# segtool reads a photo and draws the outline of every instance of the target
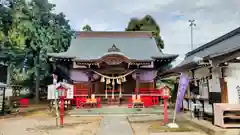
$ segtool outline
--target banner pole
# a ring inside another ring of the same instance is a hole
[[[176,108],[177,104],[178,94],[177,95],[175,103],[175,107],[173,117],[173,123],[175,123],[176,115],[176,110],[177,112]],[[178,91],[176,92],[178,93]],[[178,88],[178,90],[179,90],[179,89]]]
[[[178,83],[177,95],[175,103],[175,107],[173,117],[173,122],[174,124],[176,120],[176,116],[177,110],[176,111],[177,106],[177,102],[179,94],[180,82],[180,78],[181,80],[182,73],[181,73]]]
[[[168,127],[173,128],[179,128],[179,127],[175,122],[176,120],[177,110],[178,112],[181,106],[183,107],[183,105],[179,103],[182,103],[183,101],[184,95],[186,91],[186,88],[189,82],[187,81],[189,81],[187,76],[186,76],[182,73],[181,73],[178,87],[176,100],[175,104],[175,108],[173,116],[173,123],[169,123],[168,126]]]

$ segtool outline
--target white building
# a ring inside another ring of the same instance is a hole
[[[183,108],[189,110],[193,102],[202,104],[204,109],[204,113],[211,115],[213,114],[213,103],[217,103],[240,104],[240,27],[210,42],[205,44],[194,50],[187,53],[185,57],[184,61],[174,68],[162,74],[162,76],[169,75],[169,74],[182,72],[187,74],[191,79],[199,88],[199,92],[200,98],[196,99],[189,98],[192,90],[186,92],[186,96],[183,102]]]

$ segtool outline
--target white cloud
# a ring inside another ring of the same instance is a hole
[[[162,7],[169,4],[175,0],[148,0],[150,1],[142,0],[130,0],[132,1],[127,0],[123,0],[123,1],[120,2],[122,3],[117,4],[116,9],[117,10],[123,13],[128,14],[137,13],[141,12],[139,13],[145,12],[143,13],[153,12],[161,10]]]
[[[160,26],[162,38],[164,39],[165,45],[164,51],[170,53],[175,53],[180,54],[179,61],[184,58],[184,53],[190,50],[190,29],[188,19],[195,19],[197,25],[194,29],[194,45],[196,47],[212,40],[240,26],[240,0],[120,0],[122,1],[104,0],[99,1],[93,0],[73,0],[69,1],[63,0],[49,0],[57,5],[56,10],[58,12],[64,12],[69,20],[73,28],[79,30],[83,25],[88,24],[92,27],[93,30],[108,30],[115,31],[124,30],[131,17],[142,17],[147,14],[152,15]]]
[[[104,22],[100,20],[99,21],[98,23],[95,23],[86,18],[77,22],[72,25],[72,28],[79,31],[82,30],[83,27],[87,24],[91,26],[93,31],[104,31],[108,29],[108,27],[107,23]]]

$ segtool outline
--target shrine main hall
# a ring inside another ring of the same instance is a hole
[[[92,94],[97,97],[106,98],[119,98],[123,99],[134,94],[145,94],[140,91],[153,91],[156,87],[156,78],[159,72],[163,72],[170,63],[178,57],[178,55],[172,54],[166,54],[160,51],[153,36],[152,32],[76,32],[76,36],[72,40],[70,46],[66,52],[54,53],[49,53],[48,55],[50,60],[54,66],[54,72],[58,77],[58,81],[66,81],[74,86],[74,97],[82,96],[91,97]]]

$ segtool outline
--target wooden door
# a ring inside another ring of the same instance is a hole
[[[223,79],[225,78],[220,78],[221,92],[221,103],[228,103],[228,93],[227,82]]]

